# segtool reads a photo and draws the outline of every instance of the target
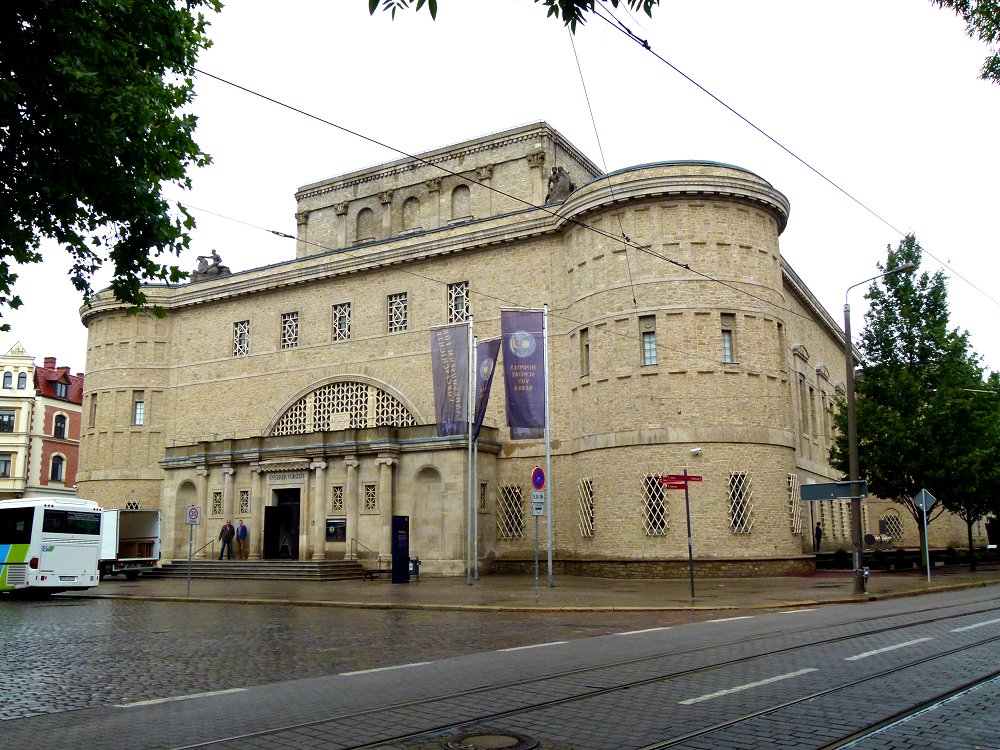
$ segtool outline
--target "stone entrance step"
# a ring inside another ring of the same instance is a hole
[[[282,560],[191,560],[191,578],[263,580],[311,580],[328,581],[361,579],[364,575],[364,568],[358,560],[297,561]],[[161,578],[186,577],[188,573],[188,560],[181,559],[165,562],[159,571],[152,573],[144,573],[143,576]]]

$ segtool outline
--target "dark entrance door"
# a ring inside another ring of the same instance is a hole
[[[297,488],[273,490],[277,501],[275,506],[265,507],[264,526],[263,555],[265,559],[288,559],[297,560],[299,555],[299,528],[300,490]]]

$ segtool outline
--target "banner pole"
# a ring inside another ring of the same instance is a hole
[[[545,426],[546,478],[547,561],[547,584],[550,588],[554,586],[553,573],[552,528],[552,485],[550,435],[550,408],[549,375],[548,328],[548,307],[546,303],[543,307],[543,358],[544,380]]]
[[[472,456],[473,442],[473,417],[470,406],[475,386],[473,331],[473,317],[470,313],[468,320],[468,352],[469,378],[468,389],[465,402],[468,431],[467,436],[467,555],[467,585],[473,585],[472,538],[473,511],[472,492],[473,460]]]
[[[472,542],[473,580],[479,580],[478,551],[478,509],[479,505],[478,496],[478,434],[473,438],[472,465],[472,477],[471,506],[473,523]],[[472,366],[470,370],[470,399],[469,403],[470,425],[474,427],[475,418],[478,405],[477,373],[478,363],[478,340],[473,336],[472,357]]]

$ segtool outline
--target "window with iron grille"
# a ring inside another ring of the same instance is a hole
[[[657,365],[656,326],[656,319],[654,315],[642,316],[639,319],[642,348],[642,356],[641,361],[643,366]]]
[[[212,496],[212,516],[222,516],[223,512],[223,493],[220,491],[213,491]]]
[[[233,356],[238,357],[247,356],[250,352],[250,320],[246,320],[233,323]]]
[[[798,475],[790,472],[787,476],[789,520],[792,534],[801,534],[803,530],[803,523],[802,502],[800,494],[800,481]]]
[[[238,514],[242,516],[249,516],[251,511],[250,498],[250,490],[239,490],[239,510]]]
[[[125,510],[141,510],[141,505],[140,501],[136,501],[126,501],[125,506]]]
[[[364,484],[364,511],[370,513],[378,512],[377,484]]]
[[[515,540],[524,538],[523,498],[520,485],[500,485],[497,501],[497,529],[499,540]]]
[[[751,533],[753,522],[753,501],[752,478],[748,472],[731,472],[728,479],[729,497],[729,510],[732,533],[737,534],[747,534]]]
[[[584,478],[580,480],[578,489],[579,505],[579,526],[580,532],[583,537],[593,537],[595,529],[595,520],[594,497],[593,480],[589,478]]]
[[[643,523],[646,536],[660,536],[666,534],[668,527],[668,507],[665,501],[664,490],[659,481],[661,476],[657,474],[646,474],[643,478],[642,484],[643,502]]]
[[[388,333],[407,331],[408,321],[408,305],[407,292],[389,295],[387,299]]]
[[[299,313],[297,312],[282,313],[281,318],[281,350],[297,348],[299,335]]]
[[[488,512],[487,489],[487,483],[480,483],[479,490],[479,512]]]
[[[331,511],[334,513],[344,513],[344,487],[341,485],[334,485],[332,488],[332,492]]]
[[[893,512],[887,512],[879,516],[879,533],[882,535],[888,535],[896,542],[903,540],[903,532],[902,523],[899,515]]]
[[[351,338],[351,302],[345,302],[332,305],[333,321],[333,341],[345,341]]]
[[[471,314],[471,303],[469,281],[464,281],[448,285],[448,322],[453,323],[467,321]]]

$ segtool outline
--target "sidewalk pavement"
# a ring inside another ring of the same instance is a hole
[[[536,591],[534,576],[484,576],[470,585],[464,577],[411,579],[410,584],[392,584],[386,579],[371,581],[290,581],[193,578],[189,584],[185,577],[141,578],[133,582],[111,577],[90,591],[64,594],[72,597],[394,609],[497,611],[657,611],[771,609],[874,600],[1000,584],[1000,567],[993,563],[973,573],[962,567],[932,569],[930,584],[924,572],[872,572],[866,595],[854,596],[851,571],[822,571],[808,577],[695,579],[695,596],[692,600],[690,579],[632,580],[555,576],[551,588],[547,586],[545,570],[541,568]]]

